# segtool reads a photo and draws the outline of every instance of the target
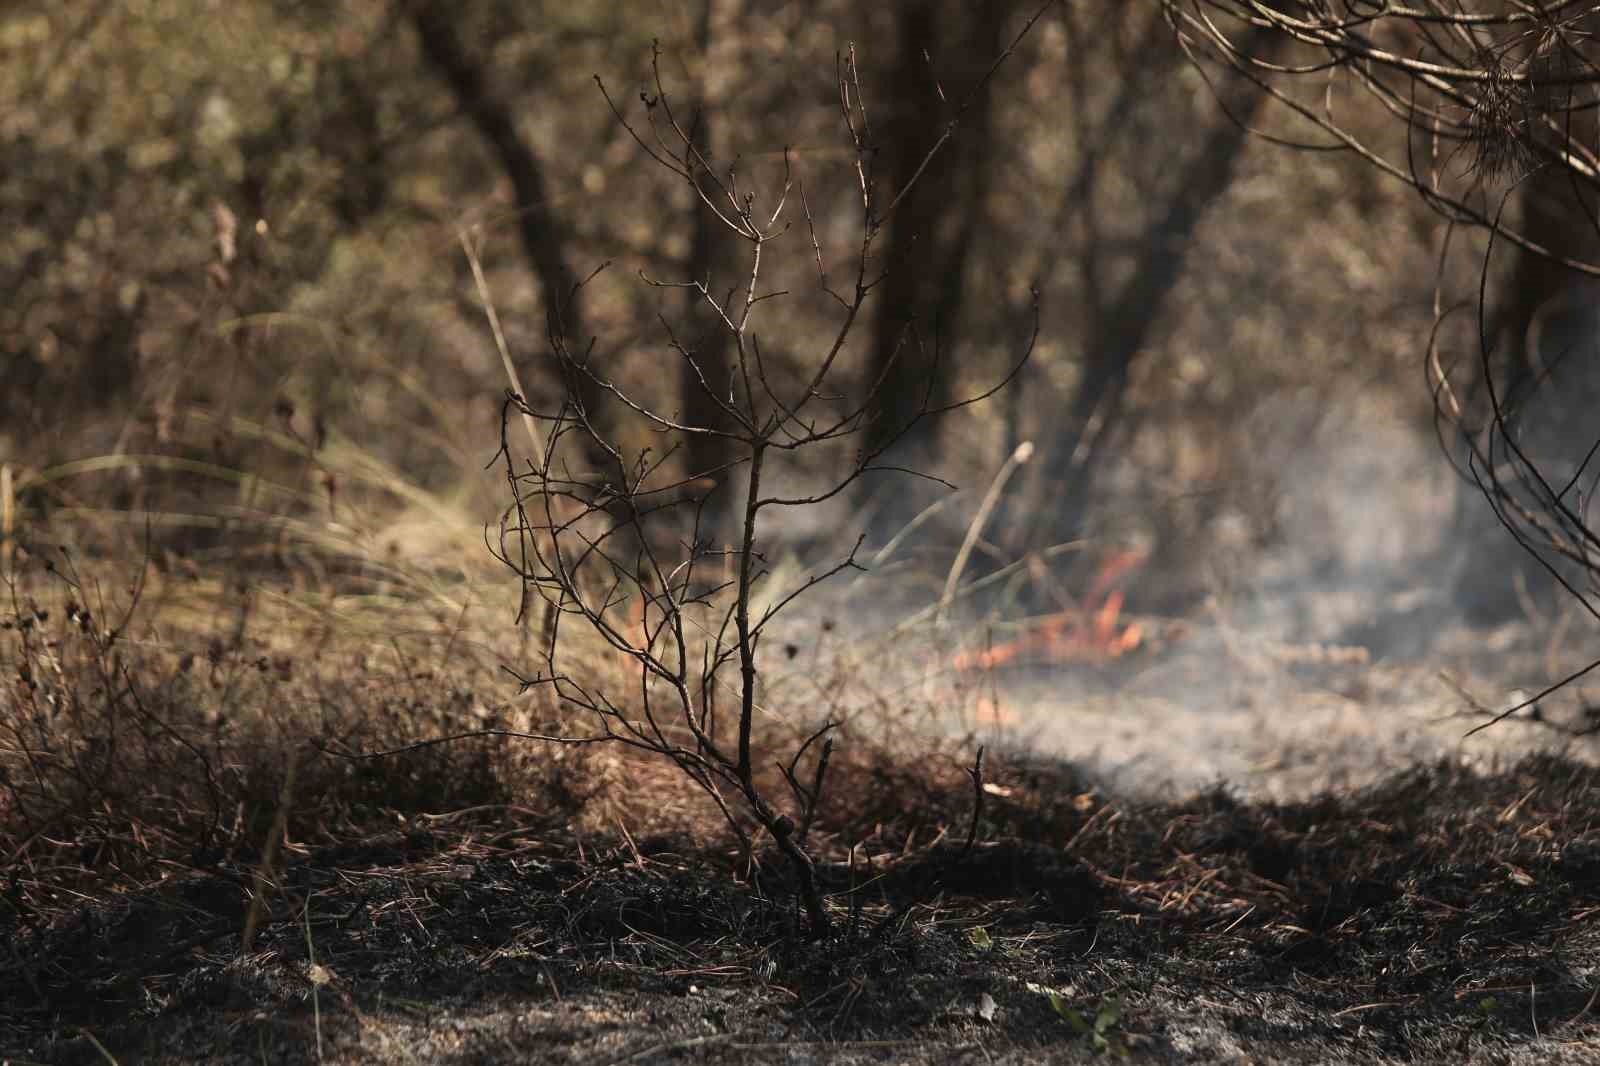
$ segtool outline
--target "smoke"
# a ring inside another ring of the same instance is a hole
[[[844,685],[868,661],[872,683],[837,707],[894,716],[915,703],[934,708],[924,727],[1010,752],[1069,763],[1083,777],[1115,795],[1173,797],[1221,784],[1245,796],[1283,801],[1366,784],[1415,763],[1453,757],[1484,765],[1548,746],[1551,734],[1516,720],[1468,739],[1467,691],[1494,710],[1510,703],[1514,689],[1539,687],[1550,666],[1535,618],[1483,632],[1465,622],[1459,593],[1475,530],[1460,526],[1458,494],[1478,491],[1456,479],[1428,424],[1358,398],[1310,415],[1286,398],[1260,420],[1259,454],[1272,457],[1275,536],[1263,546],[1232,552],[1204,603],[1181,618],[1140,618],[1150,635],[1145,647],[1119,659],[1027,662],[979,674],[955,669],[960,651],[1011,638],[1011,631],[967,621],[905,625],[904,575],[869,576],[826,598],[816,613],[790,621],[801,633],[823,615],[843,624],[833,667]],[[1219,568],[1217,560],[1201,558],[1183,564]]]

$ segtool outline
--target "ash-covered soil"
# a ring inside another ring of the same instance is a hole
[[[918,793],[916,768],[883,766],[852,800],[869,819],[900,805],[898,826],[869,836],[858,818],[835,811],[830,832],[865,837],[849,864],[835,847],[822,869],[835,929],[811,938],[770,858],[752,882],[727,850],[675,840],[588,839],[518,827],[516,811],[485,810],[429,820],[358,846],[309,849],[282,870],[245,946],[251,871],[241,868],[181,869],[140,888],[52,901],[52,909],[0,909],[8,949],[0,959],[0,1022],[6,1062],[172,1063],[1077,1062],[1114,1054],[1132,1062],[1579,1063],[1600,1060],[1600,836],[1595,769],[1573,761],[1534,757],[1488,777],[1449,762],[1407,771],[1363,792],[1290,804],[1242,803],[1219,789],[1176,804],[1111,799],[1058,766],[992,762],[975,846],[965,847],[972,797]]]
[[[1278,590],[1269,584],[1229,602],[1208,601],[1181,619],[1123,614],[1108,632],[1138,631],[1138,645],[1116,656],[1070,645],[1062,656],[1029,635],[1049,631],[1064,615],[1003,622],[972,618],[883,629],[891,636],[857,641],[825,630],[829,617],[850,618],[851,603],[787,630],[802,677],[838,678],[830,687],[853,695],[843,711],[874,719],[887,707],[915,706],[926,714],[898,713],[895,724],[976,746],[1068,764],[1109,794],[1146,800],[1174,800],[1221,785],[1241,799],[1286,802],[1372,785],[1411,767],[1446,759],[1489,772],[1532,754],[1555,754],[1587,762],[1600,757],[1600,685],[1588,674],[1495,725],[1490,719],[1593,663],[1592,624],[1572,602],[1486,628],[1464,625],[1455,606],[1429,585],[1387,587],[1375,579],[1308,600],[1304,575],[1293,571]],[[974,652],[1023,648],[999,667],[972,668]],[[1095,624],[1093,603],[1065,616],[1087,631]]]
[[[1424,662],[1385,657],[1364,644],[1314,641],[1288,643],[1203,622],[1187,625],[1172,647],[1100,666],[1035,664],[997,676],[990,696],[961,720],[975,738],[1072,762],[1111,793],[1173,799],[1222,784],[1242,798],[1276,801],[1302,800],[1323,792],[1368,786],[1413,766],[1447,758],[1488,772],[1530,754],[1562,754],[1586,762],[1600,754],[1593,738],[1574,737],[1600,725],[1581,682],[1485,729],[1488,718],[1539,692],[1547,683],[1582,665],[1567,648],[1552,654],[1548,637],[1520,624],[1485,633],[1457,627],[1433,634],[1434,649]]]

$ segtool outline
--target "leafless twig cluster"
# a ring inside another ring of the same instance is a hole
[[[1220,66],[1237,70],[1316,133],[1312,140],[1262,133],[1292,147],[1349,152],[1412,188],[1447,221],[1426,369],[1446,449],[1482,491],[1506,529],[1599,620],[1600,536],[1590,511],[1600,477],[1592,428],[1575,425],[1570,384],[1592,354],[1594,323],[1572,315],[1575,294],[1600,277],[1600,122],[1600,4],[1581,0],[1163,0],[1181,44],[1203,73]],[[1443,293],[1443,263],[1459,233],[1471,230],[1488,234],[1477,294],[1454,300]],[[1497,249],[1514,253],[1521,264],[1504,294],[1490,293],[1491,258]],[[1476,315],[1475,329],[1451,331],[1450,320],[1464,313]],[[1449,350],[1463,335],[1475,350],[1453,356]]]
[[[548,339],[566,385],[561,401],[548,407],[511,394],[504,409],[501,454],[511,500],[491,548],[524,582],[524,603],[542,602],[545,625],[541,668],[523,684],[550,687],[590,730],[571,739],[614,741],[669,760],[714,802],[750,851],[752,821],[791,863],[814,931],[829,927],[805,843],[825,787],[833,724],[815,726],[777,765],[791,797],[783,804],[762,784],[757,726],[760,640],[774,616],[825,579],[858,565],[855,551],[788,588],[764,594],[763,536],[775,511],[816,506],[840,495],[869,472],[896,469],[880,461],[888,445],[860,447],[826,487],[802,496],[769,489],[771,471],[796,455],[858,437],[871,425],[882,378],[867,382],[854,399],[846,367],[851,339],[884,275],[875,265],[874,244],[906,188],[882,190],[875,178],[873,131],[853,51],[838,61],[838,104],[860,206],[854,245],[845,270],[834,273],[802,180],[788,151],[775,189],[754,189],[736,166],[720,165],[692,135],[693,119],[678,112],[656,66],[653,88],[640,94],[641,116],[632,113],[600,82],[614,116],[650,161],[691,189],[698,205],[743,244],[743,274],[727,285],[712,277],[669,281],[640,276],[649,286],[688,290],[719,326],[731,366],[710,366],[665,316],[660,329],[716,423],[703,425],[622,388],[590,361],[590,349],[552,314]],[[803,380],[782,381],[762,352],[763,311],[788,292],[764,288],[772,258],[783,254],[811,262],[819,290],[837,311],[831,334],[819,339]],[[628,663],[638,686],[628,697],[568,668],[559,655],[561,631],[573,623],[591,630]],[[597,394],[670,446],[629,455],[583,397]],[[669,473],[668,457],[690,437],[717,438],[728,461],[684,476]],[[738,544],[721,549],[707,536],[706,508],[719,493],[738,493]],[[922,396],[917,421],[985,399],[1009,381],[1032,350],[1037,322],[1010,372],[978,394],[941,406]],[[513,413],[530,420],[534,455],[517,459],[508,427]]]
[[[1594,0],[1542,3],[1517,0],[1423,0],[1411,5],[1369,0],[1163,0],[1182,47],[1205,70],[1217,63],[1233,68],[1326,136],[1318,142],[1284,141],[1296,147],[1349,150],[1404,181],[1465,222],[1492,224],[1493,216],[1472,203],[1471,192],[1449,191],[1442,167],[1466,153],[1466,170],[1475,176],[1518,179],[1541,165],[1555,164],[1592,183],[1600,173],[1595,147],[1577,135],[1576,123],[1594,107],[1593,88],[1600,78],[1593,61]],[[1410,131],[1407,156],[1395,159],[1352,126],[1355,92],[1368,94]],[[1290,58],[1266,59],[1285,38],[1300,47]]]

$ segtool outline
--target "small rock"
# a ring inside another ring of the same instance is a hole
[[[977,1016],[986,1022],[993,1022],[998,1009],[998,1005],[992,996],[983,992],[979,997],[976,1009]]]

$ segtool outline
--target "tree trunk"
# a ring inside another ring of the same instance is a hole
[[[1519,250],[1486,334],[1500,394],[1512,409],[1511,427],[1520,442],[1553,483],[1564,482],[1595,440],[1592,413],[1600,386],[1593,371],[1600,366],[1600,315],[1600,281],[1579,274],[1541,255]],[[1554,593],[1556,582],[1550,572],[1505,529],[1475,484],[1461,485],[1456,506],[1456,528],[1469,542],[1455,588],[1457,601],[1471,622],[1491,624],[1522,616],[1525,595],[1543,603]],[[1600,204],[1592,191],[1580,191],[1562,169],[1550,169],[1528,176],[1520,192],[1520,233],[1556,255],[1585,262],[1600,262],[1600,236],[1595,225]],[[1594,117],[1575,114],[1573,137],[1593,139]]]
[[[489,89],[479,66],[470,55],[456,28],[452,5],[436,0],[414,0],[409,9],[424,57],[446,83],[457,102],[494,154],[514,190],[519,236],[525,256],[540,286],[550,335],[568,339],[575,353],[581,353],[588,341],[575,274],[568,265],[566,255],[567,228],[552,209],[544,167],[533,147],[519,134],[512,113]],[[571,398],[603,432],[603,390],[585,375],[562,372],[560,377]]]
[[[953,397],[954,353],[960,348],[965,275],[976,232],[982,228],[988,189],[989,145],[993,135],[992,92],[982,82],[1001,46],[1011,0],[959,4],[930,0],[906,0],[897,13],[899,55],[887,101],[887,124],[876,134],[887,161],[887,179],[876,191],[882,208],[911,186],[890,217],[883,259],[885,275],[878,292],[868,381],[881,381],[866,442],[873,451],[891,446],[914,462],[933,428],[925,423],[906,435],[926,409],[949,403]],[[880,511],[875,522],[876,533],[891,535],[910,518],[913,505],[904,494],[891,493],[888,498],[906,503]],[[948,123],[960,117],[960,127],[924,168],[924,162]]]
[[[1107,301],[1091,300],[1091,332],[1083,347],[1083,368],[1067,410],[1060,415],[1058,435],[1042,444],[1043,453],[1032,474],[1031,485],[1019,494],[1005,522],[1016,550],[1037,550],[1082,536],[1093,502],[1093,475],[1118,424],[1135,360],[1140,356],[1162,305],[1182,276],[1197,226],[1212,203],[1228,189],[1249,136],[1246,128],[1268,97],[1250,85],[1235,85],[1223,91],[1228,115],[1219,117],[1207,132],[1201,148],[1186,166],[1178,190],[1140,243],[1147,251],[1132,277]],[[1263,54],[1272,38],[1272,31],[1257,29],[1240,44],[1251,54]],[[1097,279],[1088,279],[1088,292],[1098,293]],[[1084,165],[1092,168],[1098,161],[1090,158]],[[1073,197],[1087,205],[1088,197]]]
[[[694,364],[684,363],[679,377],[684,424],[721,430],[731,429],[730,421],[712,395],[727,400],[732,376],[730,334],[694,289],[685,289],[685,316]],[[691,204],[692,226],[687,278],[706,283],[719,303],[740,279],[739,240],[698,198]],[[727,438],[689,433],[684,443],[684,470],[689,479],[712,478],[719,487],[704,517],[708,533],[717,537],[725,519],[737,509],[729,481],[733,472],[726,469],[736,453]],[[691,117],[689,133],[702,156],[709,161],[714,159],[713,117],[704,91],[704,71],[687,111]],[[703,0],[696,30],[696,44],[703,63],[710,50],[714,0]],[[707,189],[715,202],[715,189]]]

